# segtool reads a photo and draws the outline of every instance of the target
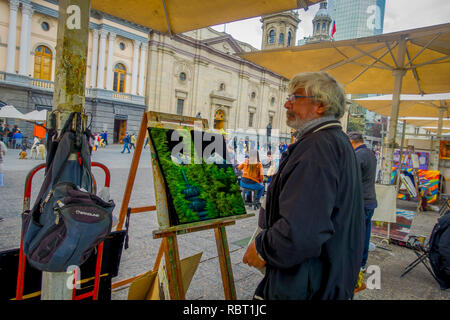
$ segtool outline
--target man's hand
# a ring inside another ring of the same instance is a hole
[[[266,262],[259,257],[256,248],[254,240],[249,246],[243,258],[243,262],[248,265],[254,267],[258,269],[262,269],[266,264]]]

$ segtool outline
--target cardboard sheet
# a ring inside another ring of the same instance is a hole
[[[397,193],[395,185],[383,185],[377,184],[375,186],[378,205],[374,212],[372,220],[375,221],[387,222],[396,223],[396,197]]]

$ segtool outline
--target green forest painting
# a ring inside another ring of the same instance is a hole
[[[245,214],[246,212],[237,179],[231,164],[221,163],[212,163],[205,161],[203,153],[209,142],[202,141],[198,144],[194,144],[195,131],[187,130],[180,130],[184,145],[188,144],[188,151],[180,152],[176,151],[180,144],[178,140],[174,138],[174,130],[162,128],[150,127],[148,131],[154,149],[166,184],[166,190],[168,197],[169,216],[171,225],[175,225]],[[222,151],[226,152],[225,144]]]

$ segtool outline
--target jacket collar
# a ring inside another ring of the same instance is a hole
[[[329,120],[328,121],[324,119],[325,121],[319,123],[308,130],[308,131],[301,135],[295,143],[289,145],[286,151],[281,155],[281,159],[279,160],[283,161],[303,139],[310,135],[322,130],[335,127],[342,128],[341,122],[335,119]]]

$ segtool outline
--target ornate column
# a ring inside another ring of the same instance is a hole
[[[114,47],[114,43],[116,35],[115,33],[110,32],[109,37],[108,55],[107,64],[107,76],[106,89],[108,90],[112,90],[113,88],[113,63]]]
[[[147,51],[148,44],[147,42],[143,42],[141,46],[140,68],[139,75],[139,85],[138,94],[142,96],[143,94],[144,96],[144,80],[145,70],[145,66]]]
[[[8,40],[7,47],[7,55],[6,72],[11,73],[15,73],[15,62],[16,44],[17,22],[17,13],[19,4],[19,0],[9,0],[10,7],[9,20]]]
[[[96,82],[97,88],[105,89],[104,82],[105,66],[106,44],[106,38],[108,34],[108,31],[101,29],[99,32],[100,37],[98,66],[98,70],[97,83]]]
[[[131,94],[136,95],[137,93],[137,79],[138,73],[139,53],[139,49],[141,45],[141,41],[135,40],[133,41],[134,47],[133,61],[132,72],[132,79],[131,90]]]
[[[92,52],[91,69],[90,84],[91,88],[96,86],[97,68],[98,52],[98,47],[99,33],[98,29],[94,29],[93,32]]]
[[[31,53],[31,36],[32,20],[32,16],[34,12],[31,5],[30,4],[30,9],[29,22],[27,34],[28,39],[27,44],[27,56],[28,56],[26,60],[26,69],[27,75],[32,75],[33,71],[30,67]]]
[[[30,52],[31,30],[31,19],[33,11],[31,4],[22,3],[22,20],[21,29],[20,44],[19,67],[19,74],[27,76],[29,75],[29,66]]]

